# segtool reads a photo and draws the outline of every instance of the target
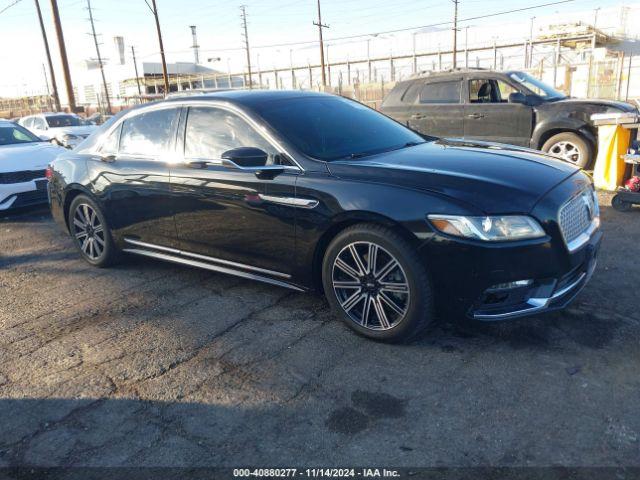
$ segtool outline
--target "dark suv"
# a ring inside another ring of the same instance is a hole
[[[630,112],[637,110],[633,105],[614,101],[570,98],[525,72],[513,71],[500,72],[484,70],[455,70],[430,74],[398,83],[382,103],[381,111],[421,133],[439,137],[456,137],[472,140],[498,142],[540,149],[583,168],[590,166],[595,156],[597,142],[596,129],[589,119],[593,113]]]

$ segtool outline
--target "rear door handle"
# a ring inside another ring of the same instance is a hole
[[[104,155],[100,157],[100,160],[107,163],[112,163],[116,160],[116,156],[114,155]]]
[[[411,118],[417,120],[426,118],[425,117],[425,115],[421,114],[415,114],[411,115]]]
[[[473,113],[466,116],[469,118],[476,119],[480,119],[485,117],[485,115],[480,113]]]

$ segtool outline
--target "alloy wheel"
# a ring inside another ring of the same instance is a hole
[[[573,163],[579,163],[581,159],[581,153],[578,146],[568,141],[560,141],[560,142],[553,144],[549,150],[549,153],[566,161]]]
[[[410,299],[410,289],[407,277],[399,261],[389,252],[375,243],[362,241],[347,244],[335,258],[332,270],[332,281],[335,294],[341,307],[352,320],[363,327],[373,330],[389,330],[401,322],[407,313]]]
[[[73,233],[82,252],[91,260],[97,260],[102,254],[105,248],[105,232],[96,212],[90,205],[83,203],[78,205],[74,213],[73,222]]]

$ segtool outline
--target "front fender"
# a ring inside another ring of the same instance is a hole
[[[440,194],[380,183],[341,178],[325,175],[306,174],[299,177],[296,184],[296,190],[299,197],[317,200],[319,205],[312,209],[298,209],[296,217],[296,268],[295,277],[305,282],[316,275],[311,273],[318,268],[325,248],[341,230],[354,223],[369,222],[384,225],[399,232],[411,243],[417,247],[431,238],[434,233],[426,218],[427,213],[446,212],[453,214],[482,214],[481,210]],[[311,288],[317,285],[304,285]]]
[[[579,133],[585,137],[595,146],[597,143],[595,132],[592,126],[582,118],[568,117],[556,117],[541,121],[536,126],[532,135],[531,142],[531,147],[537,149],[541,149],[546,138],[546,134],[552,131],[556,132],[565,131]]]

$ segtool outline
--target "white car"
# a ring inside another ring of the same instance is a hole
[[[60,113],[44,113],[24,117],[19,120],[19,124],[23,126],[44,140],[69,148],[74,148],[94,131],[97,127],[89,122],[74,114]]]
[[[43,141],[21,126],[11,122],[0,119],[0,211],[48,202],[47,189],[46,168],[59,154],[65,151],[62,147]]]

